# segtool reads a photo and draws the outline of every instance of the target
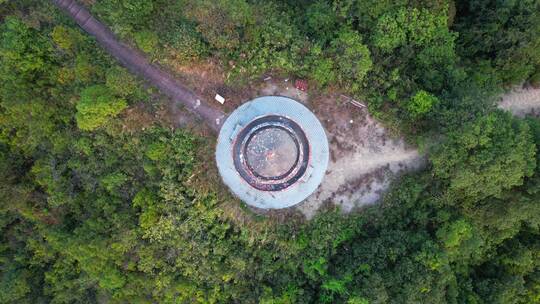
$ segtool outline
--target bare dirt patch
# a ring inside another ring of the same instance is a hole
[[[221,67],[223,63],[217,62],[213,59],[205,61],[187,64],[176,61],[172,58],[163,61],[172,71],[181,82],[194,91],[197,95],[202,97],[204,101],[221,110],[228,113],[232,111],[245,102],[255,97],[256,90],[253,90],[253,81],[242,85],[230,85],[226,84],[226,77],[225,73]],[[222,106],[214,99],[217,93],[225,98],[225,102]]]
[[[331,157],[325,178],[317,191],[305,201],[297,207],[306,217],[311,218],[321,206],[329,204],[338,205],[343,212],[351,212],[369,204],[376,203],[388,189],[392,181],[403,173],[422,168],[426,159],[413,147],[408,146],[402,139],[393,137],[385,127],[370,116],[366,109],[355,106],[342,97],[339,93],[314,96],[311,100],[312,108],[325,126],[329,140]]]
[[[498,107],[502,109],[507,110],[511,112],[515,115],[519,117],[523,117],[530,114],[530,115],[539,116],[540,112],[540,88],[527,87],[529,88],[516,88],[502,96],[501,97]]]

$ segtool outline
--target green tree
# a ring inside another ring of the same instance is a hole
[[[398,47],[407,46],[425,47],[442,35],[449,31],[442,30],[447,27],[447,20],[445,15],[438,15],[433,13],[426,9],[419,10],[415,8],[411,9],[402,8],[394,12],[388,12],[379,18],[373,37],[373,44],[384,52],[390,52]]]
[[[438,101],[437,97],[434,96],[425,91],[421,90],[416,93],[410,100],[407,106],[409,113],[414,117],[418,117],[425,114],[429,112],[432,108]]]
[[[87,131],[91,131],[103,125],[112,118],[118,115],[121,111],[127,107],[127,103],[126,100],[114,96],[110,89],[102,85],[95,85],[82,90],[80,99],[76,106],[77,110],[76,118],[79,128]]]
[[[466,124],[461,128],[448,134],[448,138],[430,155],[433,166],[435,176],[449,183],[450,202],[454,203],[458,200],[464,200],[470,204],[491,196],[499,197],[503,191],[523,184],[524,178],[532,175],[536,165],[535,155],[536,151],[529,126],[523,122],[512,118],[510,114],[498,111],[480,118],[474,122]]]
[[[337,37],[331,42],[331,53],[334,57],[333,59],[335,63],[337,72],[337,77],[344,85],[349,86],[352,92],[359,90],[367,73],[371,70],[373,65],[368,47],[362,43],[362,38],[359,33],[356,32],[349,29],[344,29],[338,33]]]
[[[538,51],[540,44],[540,16],[538,12],[540,8],[540,1],[536,0],[518,1],[506,1],[474,0],[472,1],[456,1],[457,12],[454,27],[460,33],[458,42],[459,50],[463,57],[471,61],[473,67],[486,63],[492,68],[484,72],[493,72],[504,82],[510,84],[520,83],[538,71],[540,64],[540,55]]]
[[[155,50],[158,44],[158,36],[154,32],[148,31],[139,31],[141,32],[136,32],[134,35],[135,41],[139,49],[146,53],[151,54],[155,53]]]

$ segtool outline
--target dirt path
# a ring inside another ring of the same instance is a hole
[[[176,105],[182,105],[192,112],[200,116],[214,131],[218,132],[224,120],[225,115],[221,110],[211,107],[200,97],[180,83],[171,75],[165,72],[155,65],[149,63],[147,59],[138,51],[130,47],[119,41],[111,31],[103,24],[91,15],[87,9],[73,0],[52,0],[54,4],[64,11],[68,15],[83,29],[95,38],[107,52],[117,59],[121,64],[134,73],[140,75],[152,85],[156,87],[164,94],[171,98]]]
[[[384,127],[370,116],[365,109],[356,107],[349,103],[339,94],[319,94],[315,92],[309,96],[293,87],[290,82],[282,79],[275,79],[264,84],[259,91],[259,95],[281,95],[290,97],[302,102],[314,111],[325,127],[329,140],[331,157],[326,176],[316,192],[305,201],[294,208],[304,214],[308,219],[313,217],[321,207],[330,204],[338,205],[343,212],[347,213],[366,205],[376,203],[390,186],[392,181],[402,174],[423,167],[425,160],[415,148],[407,146],[402,139],[392,138]]]
[[[540,114],[540,88],[517,88],[506,94],[501,97],[499,104],[499,108],[507,110],[511,112],[515,115],[519,117],[525,116],[529,114],[538,115]]]
[[[407,146],[402,139],[392,137],[384,126],[371,117],[365,108],[360,108],[349,103],[338,94],[329,94],[313,99],[312,106],[325,125],[330,142],[331,158],[325,179],[317,191],[297,208],[308,218],[314,216],[319,208],[327,204],[337,204],[343,212],[350,212],[358,209],[363,206],[377,202],[390,186],[392,181],[404,173],[421,168],[425,163],[424,159],[415,148]]]
[[[355,107],[350,104],[343,104],[343,98],[337,95],[328,95],[319,97],[312,101],[311,106],[325,125],[329,137],[332,157],[326,176],[318,191],[297,207],[306,217],[310,218],[315,215],[318,209],[327,204],[334,204],[340,206],[343,212],[349,212],[366,205],[376,203],[388,189],[393,181],[402,174],[423,168],[427,160],[413,147],[408,147],[400,138],[391,138],[385,128],[368,114],[366,110]],[[540,88],[516,89],[502,96],[498,107],[507,110],[520,117],[530,114],[540,115]]]
[[[376,203],[390,186],[392,181],[401,174],[421,168],[424,161],[416,150],[405,148],[402,142],[398,141],[390,144],[376,153],[370,152],[368,147],[358,147],[335,162],[330,163],[328,172],[323,183],[316,193],[310,197],[298,208],[306,217],[311,218],[321,206],[328,203],[338,205],[343,212],[347,213],[366,205]]]
[[[306,217],[311,218],[322,205],[333,204],[340,206],[343,212],[350,212],[363,206],[377,202],[390,186],[392,181],[404,173],[421,169],[426,163],[426,157],[422,155],[413,147],[409,147],[400,139],[390,137],[387,130],[364,110],[355,107],[350,104],[343,104],[338,101],[343,99],[337,96],[328,95],[319,97],[312,101],[311,106],[324,123],[329,136],[332,158],[325,178],[318,191],[297,207]],[[519,88],[502,96],[498,107],[507,110],[520,117],[530,114],[540,115],[540,88]]]

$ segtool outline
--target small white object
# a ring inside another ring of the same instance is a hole
[[[350,120],[351,125],[354,121],[352,120]]]
[[[215,99],[217,101],[222,104],[224,104],[225,100],[226,99],[222,96],[218,94],[216,94]]]
[[[273,78],[269,76],[269,77],[264,78],[264,81],[267,81]]]
[[[283,81],[288,82],[289,79],[288,78]]]

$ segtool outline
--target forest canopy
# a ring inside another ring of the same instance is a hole
[[[348,215],[329,207],[311,220],[254,215],[220,187],[211,158],[214,140],[188,129],[174,128],[154,115],[164,98],[121,66],[49,1],[27,0],[0,1],[0,303],[380,303],[540,303],[540,123],[536,117],[518,118],[495,108],[497,95],[516,84],[540,85],[540,0],[487,0],[118,0],[80,1],[125,41],[165,68],[172,62],[186,66],[211,60],[221,66],[230,85],[239,85],[268,74],[306,78],[318,91],[339,90],[367,103],[371,114],[413,142],[422,143],[428,159],[426,168],[400,179],[379,204]]]

